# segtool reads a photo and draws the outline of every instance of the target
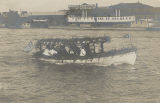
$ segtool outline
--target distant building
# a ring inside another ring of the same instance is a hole
[[[62,10],[55,12],[33,12],[31,13],[26,11],[22,11],[18,12],[18,11],[9,10],[8,12],[4,12],[0,13],[0,27],[13,28],[45,28],[57,26],[66,26],[71,25],[69,26],[77,25],[75,26],[96,27],[102,26],[117,27],[138,27],[136,26],[144,27],[147,25],[148,21],[143,21],[146,20],[152,19],[154,24],[158,25],[160,20],[160,7],[154,7],[137,2],[138,3],[122,3],[115,5],[114,5],[107,7],[98,7],[98,4],[90,4],[84,3],[81,5],[70,5],[68,6],[68,10]],[[154,20],[158,22],[154,23]]]
[[[3,24],[5,24],[5,27],[10,28],[20,28],[21,24],[22,21],[23,23],[23,17],[22,19],[18,13],[18,11],[9,10],[9,12],[3,12],[2,14],[3,20]]]
[[[39,27],[37,28],[41,27],[44,28],[42,27],[48,28],[50,26],[55,26],[66,25],[67,21],[66,20],[66,16],[65,11],[60,11],[56,12],[32,12],[32,15],[28,17],[28,21],[31,23],[31,27],[35,27],[33,28]]]
[[[10,28],[48,28],[50,26],[54,26],[65,25],[67,24],[65,11],[51,12],[34,12],[30,13],[26,11],[20,11],[20,12],[12,10],[7,11],[9,12],[2,12],[0,15],[0,28],[2,24],[3,25],[5,26],[3,27]]]

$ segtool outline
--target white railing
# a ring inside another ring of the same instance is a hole
[[[134,22],[135,20],[135,16],[131,16],[117,17],[82,17],[68,16],[68,22],[73,22],[71,23],[78,22],[91,22],[93,23],[96,22],[94,23],[99,22]]]
[[[44,20],[40,19],[42,20],[34,19],[33,22],[47,22],[49,20],[45,19]]]

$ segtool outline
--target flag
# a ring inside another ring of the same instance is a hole
[[[28,53],[28,52],[32,51],[33,47],[33,43],[30,41],[26,47],[25,46],[24,51]]]

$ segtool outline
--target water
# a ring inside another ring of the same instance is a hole
[[[0,29],[0,95],[0,103],[159,103],[160,101],[160,61],[160,32],[154,31],[120,31],[98,30],[72,30],[50,29],[26,29],[22,30],[18,29]],[[108,48],[114,48],[126,46],[127,39],[122,40],[119,38],[128,33],[131,34],[133,43],[138,49],[137,54],[137,58],[136,62],[134,66],[127,65],[113,66],[107,67],[87,65],[61,65],[50,64],[46,62],[41,62],[33,58],[32,57],[32,53],[25,53],[23,50],[26,45],[31,41],[35,42],[37,40],[43,38],[54,38],[58,37],[63,38],[67,38],[83,36],[99,36],[108,35],[112,37],[111,45],[108,45]]]

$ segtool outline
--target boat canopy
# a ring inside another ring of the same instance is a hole
[[[78,38],[63,39],[62,38],[48,39],[42,39],[38,41],[36,45],[37,47],[42,44],[47,44],[45,43],[49,44],[47,43],[54,43],[52,44],[57,43],[62,43],[68,45],[66,44],[76,43],[74,44],[79,43],[80,43],[80,44],[85,42],[92,43],[101,43],[110,42],[110,37],[108,36],[105,36],[101,37],[92,37]]]

